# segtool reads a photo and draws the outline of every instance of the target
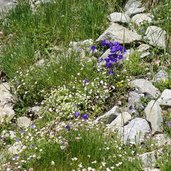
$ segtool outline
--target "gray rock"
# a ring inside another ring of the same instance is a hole
[[[154,141],[156,146],[159,148],[160,147],[171,145],[171,139],[165,134],[155,134],[152,139],[154,140],[152,141]]]
[[[163,130],[162,126],[163,120],[162,114],[162,110],[160,106],[157,101],[153,100],[151,101],[150,101],[145,109],[145,112],[146,118],[151,124],[152,129],[152,133],[161,132]]]
[[[5,122],[3,121],[9,122],[15,115],[15,113],[12,107],[5,105],[6,106],[1,107],[3,106],[0,106],[0,123]]]
[[[118,22],[125,23],[129,23],[131,19],[130,18],[127,14],[117,12],[113,12],[115,13],[110,14],[109,19],[111,22]]]
[[[40,106],[36,106],[29,108],[29,112],[35,115],[39,115],[38,114],[41,108]]]
[[[143,104],[142,106],[141,98],[144,97],[144,94],[138,94],[138,93],[134,91],[130,91],[132,92],[129,92],[128,97],[128,102],[127,106],[126,111],[131,114],[135,114],[138,113],[137,110],[140,111],[138,110],[143,110],[144,108]]]
[[[17,124],[19,127],[26,128],[30,126],[31,122],[32,121],[28,118],[24,116],[25,117],[19,117],[17,120]]]
[[[22,152],[23,150],[23,146],[21,142],[22,141],[18,142],[15,142],[12,146],[8,148],[8,153],[12,155],[18,154]]]
[[[122,126],[123,128],[124,124],[130,120],[131,120],[131,116],[128,112],[124,112],[120,114],[115,118],[117,119],[115,119],[107,126],[107,130],[114,132],[114,131],[119,130]]]
[[[144,171],[160,171],[160,169],[156,168],[146,167],[148,168],[144,168]]]
[[[129,143],[133,144],[137,144],[141,143],[145,141],[145,138],[146,134],[150,133],[151,131],[151,129],[148,123],[145,119],[140,118],[136,118],[132,120],[131,120],[128,125],[125,126],[119,130],[119,135],[121,139],[121,141],[125,144]]]
[[[10,85],[6,82],[1,84],[0,85],[0,106],[8,105],[9,106],[13,106],[14,101],[14,97],[13,96],[10,92]]]
[[[164,106],[171,106],[171,89],[165,89],[162,93],[161,95],[157,101],[159,104],[159,105]]]
[[[135,15],[133,14],[141,13],[145,11],[145,7],[142,6],[142,2],[139,0],[128,0],[128,1],[125,6],[124,9],[126,12],[125,13],[130,16]]]
[[[0,0],[0,11],[4,10],[8,10],[7,9],[12,7],[15,6],[16,2],[16,0]]]
[[[137,47],[138,52],[145,52],[150,49],[150,46],[147,44],[142,44]]]
[[[148,52],[144,52],[140,54],[140,58],[144,58],[151,55],[151,53],[147,51]]]
[[[156,163],[156,159],[155,155],[156,157],[156,152],[154,151],[150,152],[149,152],[139,155],[140,160],[141,159],[143,167],[155,167]]]
[[[155,87],[153,85],[150,81],[143,79],[136,79],[130,82],[130,86],[137,89],[138,93],[144,93],[148,96],[155,98],[156,98],[160,95],[160,91]]]
[[[140,13],[142,14],[137,14],[132,17],[131,21],[137,25],[139,26],[145,22],[149,23],[153,22],[152,21],[153,16],[149,13]]]
[[[153,81],[154,82],[159,82],[168,80],[169,76],[167,72],[163,70],[161,70],[154,76]]]
[[[138,41],[142,39],[142,36],[138,34],[137,33],[130,30],[116,23],[112,23],[114,24],[111,24],[107,30],[106,29],[102,35],[100,35],[100,37],[95,41],[99,41],[98,42],[106,39],[107,40],[116,41],[122,44],[125,43],[131,43],[135,41]]]
[[[148,41],[149,39],[149,44],[154,45],[152,46],[157,46],[161,48],[164,48],[165,50],[166,46],[166,31],[159,27],[155,26],[149,26],[146,31],[145,34],[146,36],[145,37]]]
[[[121,115],[121,111],[119,107],[118,106],[114,106],[114,107],[103,115],[97,118],[94,122],[96,123],[101,122],[105,122],[106,124],[110,124],[120,113]]]

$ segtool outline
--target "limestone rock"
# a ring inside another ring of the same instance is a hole
[[[119,135],[121,139],[121,141],[125,144],[129,143],[133,144],[137,144],[141,143],[145,141],[145,138],[146,134],[150,133],[151,131],[151,129],[148,123],[145,119],[140,118],[136,118],[132,120],[128,123],[129,124],[125,126],[119,130]]]
[[[113,120],[107,127],[108,130],[113,131],[119,130],[120,128],[124,126],[124,124],[130,120],[131,120],[131,116],[128,112],[124,112],[120,114],[116,117],[117,118]]]
[[[153,141],[154,139],[155,144],[158,148],[161,147],[169,145],[171,145],[171,139],[165,134],[157,134],[153,136]]]
[[[128,0],[128,1],[125,6],[124,9],[126,12],[125,13],[130,16],[135,15],[133,14],[141,13],[145,11],[145,7],[142,6],[142,2],[139,0]]]
[[[171,89],[165,89],[162,93],[160,97],[157,101],[159,104],[159,105],[164,106],[171,106]]]
[[[147,44],[142,44],[138,46],[137,49],[139,52],[144,52],[150,49],[150,46]]]
[[[3,106],[0,106],[0,123],[5,121],[8,122],[15,116],[15,113],[13,109],[12,108],[12,107],[5,105],[6,106],[1,107]]]
[[[106,124],[110,124],[120,113],[121,115],[121,111],[119,107],[118,106],[114,106],[114,107],[103,115],[97,118],[94,122],[96,123],[101,122],[105,122]]]
[[[139,93],[144,93],[151,97],[156,98],[160,95],[160,91],[155,87],[153,85],[150,81],[143,79],[136,79],[132,81],[131,80],[130,85],[131,87],[136,88]]]
[[[144,168],[144,171],[160,171],[160,169],[156,168],[146,167],[148,168]]]
[[[152,21],[153,16],[149,13],[140,13],[142,14],[137,14],[132,17],[131,21],[137,25],[139,26],[145,22],[149,23],[153,22]]]
[[[131,19],[130,18],[127,14],[117,12],[113,12],[115,13],[110,14],[109,19],[111,22],[118,22],[125,23],[129,23]]]
[[[149,44],[154,45],[152,46],[157,46],[161,48],[164,48],[165,50],[166,46],[166,40],[167,34],[166,36],[166,31],[159,27],[155,26],[149,26],[146,31],[145,35],[146,35],[145,37],[148,41],[149,39]]]
[[[161,132],[163,130],[162,127],[163,119],[162,114],[162,110],[157,101],[153,100],[151,101],[150,101],[145,109],[145,112],[146,118],[151,124],[152,129],[152,133]]]
[[[18,154],[22,152],[23,148],[22,149],[23,146],[21,142],[15,142],[12,146],[8,148],[8,152],[13,155]]]
[[[9,83],[5,82],[5,83],[0,84],[0,106],[8,105],[11,106],[13,105],[13,102],[14,98],[10,92],[10,87]]]
[[[138,34],[137,33],[130,30],[116,23],[112,23],[114,24],[111,24],[107,30],[106,29],[102,35],[100,35],[100,37],[95,41],[99,41],[98,42],[106,39],[107,40],[116,41],[122,44],[125,43],[131,43],[135,41],[138,41],[142,39],[142,36]]]
[[[142,162],[143,167],[154,167],[156,164],[156,156],[155,158],[156,154],[155,156],[155,151],[151,151],[153,152],[149,152],[139,155],[139,156]]]
[[[138,93],[134,91],[130,91],[132,92],[129,92],[128,97],[128,102],[127,106],[126,111],[131,114],[136,114],[137,112],[137,110],[143,110],[144,108],[144,107],[141,102],[141,98],[145,96],[142,94],[138,94]]]
[[[19,117],[17,120],[17,124],[19,127],[26,128],[30,126],[31,122],[32,121],[28,118],[24,116],[25,117]]]
[[[168,80],[169,76],[167,72],[163,70],[160,70],[155,76],[153,79],[153,82],[159,82]]]

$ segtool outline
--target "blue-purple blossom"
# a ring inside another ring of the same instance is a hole
[[[68,125],[67,124],[65,128],[69,131],[70,131],[71,127]]]
[[[93,52],[98,48],[94,45],[92,46],[91,47],[92,52]]]
[[[34,129],[35,127],[36,129],[36,126],[33,122],[30,127]]]
[[[34,144],[30,144],[30,148],[33,148],[35,145]]]
[[[105,40],[104,39],[101,43],[101,46],[108,46],[110,42],[111,41]]]
[[[24,130],[20,130],[20,134],[23,134],[27,131]]]
[[[83,114],[81,118],[85,120],[87,120],[89,116],[88,114]]]
[[[171,122],[170,120],[167,124],[170,128],[171,126]]]
[[[16,142],[19,142],[20,141],[19,138],[15,138]]]
[[[89,80],[85,78],[83,81],[84,83],[88,83],[89,81]]]
[[[108,73],[108,75],[113,75],[114,73],[114,71],[113,70],[109,70]]]
[[[80,116],[80,112],[76,111],[74,114],[74,115],[76,118]]]

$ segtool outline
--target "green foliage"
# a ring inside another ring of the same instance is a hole
[[[129,60],[127,61],[125,61],[125,67],[128,73],[128,75],[135,76],[142,75],[146,72],[145,71],[144,67],[141,61],[139,53],[136,51],[132,52],[131,53],[129,56]]]

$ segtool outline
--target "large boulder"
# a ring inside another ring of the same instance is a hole
[[[163,119],[162,114],[162,110],[158,102],[154,100],[153,100],[151,101],[150,101],[145,109],[145,112],[146,118],[151,124],[152,129],[152,133],[161,132],[162,132],[163,129],[162,128]]]
[[[149,39],[149,44],[154,45],[152,46],[157,46],[161,48],[164,48],[165,49],[167,45],[166,43],[167,35],[166,31],[159,27],[155,26],[149,26],[146,31],[145,34],[146,36],[145,37],[148,41]]]
[[[129,124],[125,126],[119,130],[119,135],[121,139],[121,141],[125,144],[129,143],[133,144],[137,144],[141,143],[145,141],[145,138],[146,134],[150,133],[151,131],[151,129],[148,123],[145,119],[140,118],[136,118],[132,120],[128,123]]]
[[[142,39],[142,36],[137,33],[134,31],[132,31],[116,23],[112,23],[114,24],[111,24],[107,30],[105,30],[103,34],[99,36],[99,38],[95,41],[100,41],[107,40],[116,41],[122,44],[126,43],[127,44],[131,43],[135,41],[138,41]]]
[[[155,98],[156,98],[160,95],[160,91],[149,81],[144,79],[136,79],[132,81],[131,80],[130,85],[131,87],[136,88],[139,93],[143,93],[147,95],[148,96]]]

